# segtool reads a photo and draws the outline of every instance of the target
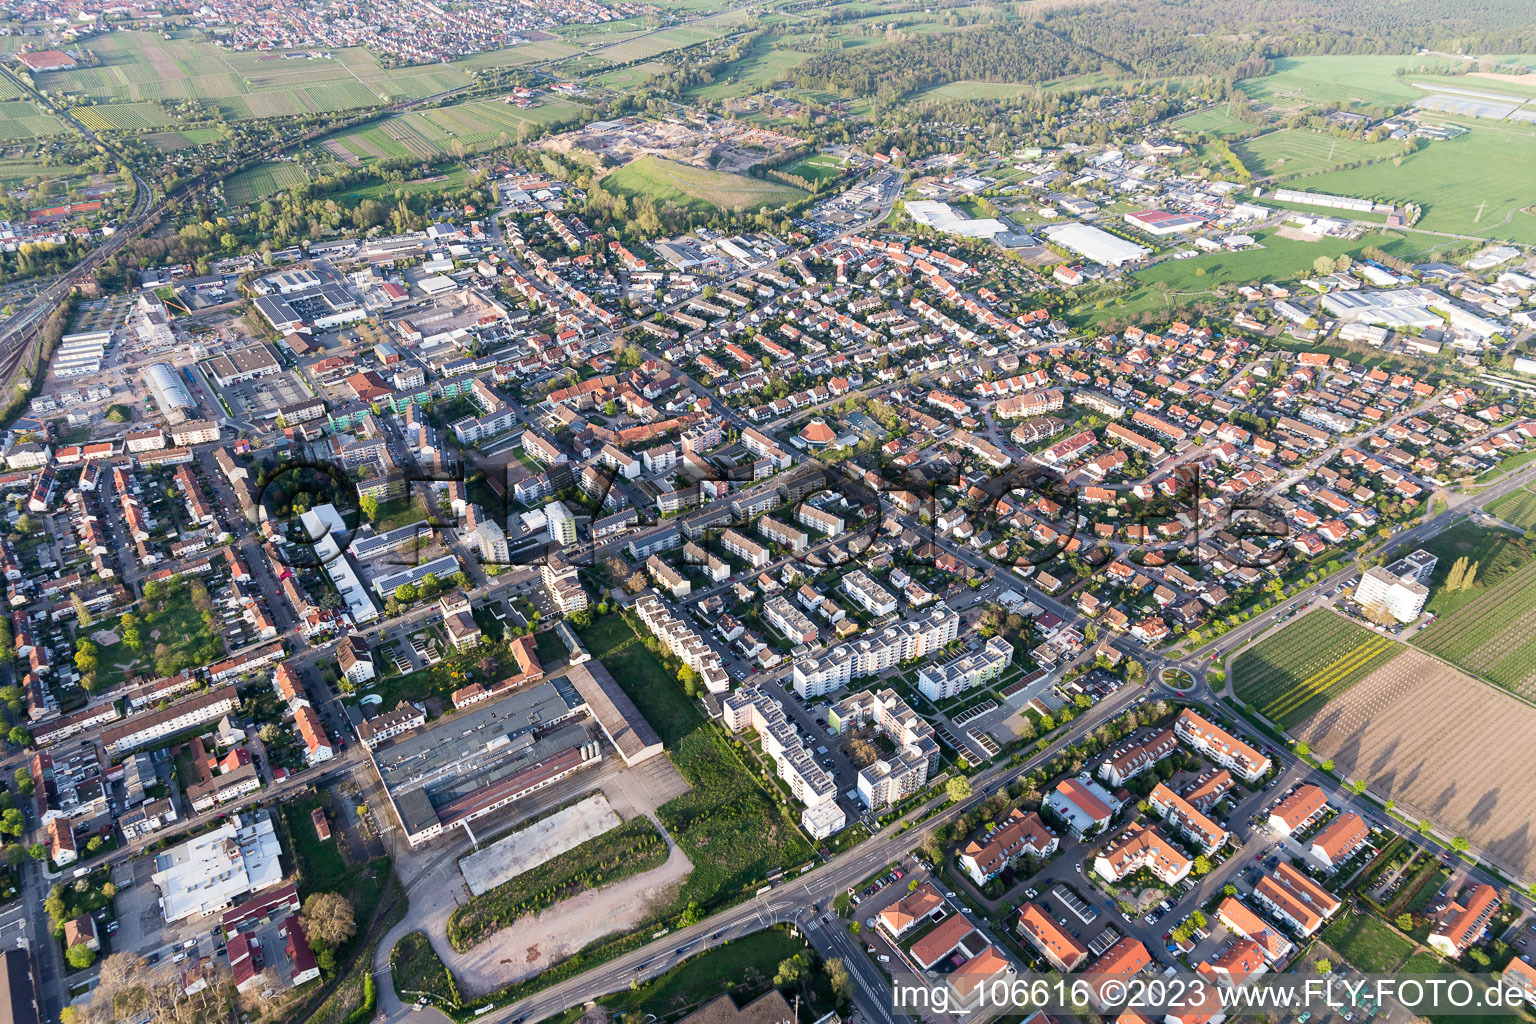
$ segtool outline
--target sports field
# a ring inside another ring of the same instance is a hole
[[[802,190],[778,183],[683,164],[648,155],[614,171],[601,180],[602,187],[610,192],[630,196],[647,195],[659,204],[673,203],[692,212],[706,214],[716,210],[749,211],[784,205],[805,195]]]
[[[1238,655],[1232,666],[1232,683],[1240,700],[1255,707],[1264,716],[1287,730],[1310,717],[1327,703],[1405,650],[1402,646],[1327,609],[1318,609],[1287,625],[1284,629]]]
[[[817,184],[836,177],[841,173],[845,165],[844,160],[829,153],[815,153],[783,167],[783,171]]]
[[[1399,203],[1412,202],[1423,206],[1424,214],[1415,226],[1425,229],[1536,244],[1536,215],[1531,208],[1536,199],[1529,184],[1536,179],[1536,127],[1521,127],[1487,121],[1464,121],[1471,133],[1456,139],[1432,143],[1398,161],[1388,161],[1368,166],[1307,177],[1304,186],[1311,190]],[[1451,123],[1454,118],[1439,116],[1437,120]]]
[[[1405,146],[1397,141],[1369,142],[1337,137],[1309,129],[1300,128],[1280,130],[1235,143],[1233,149],[1255,177],[1285,176],[1311,173],[1362,160],[1396,156],[1405,152]]]
[[[338,111],[426,97],[467,85],[471,79],[460,67],[438,64],[386,69],[364,48],[341,49],[322,59],[269,51],[235,53],[185,33],[166,39],[156,33],[128,31],[99,36],[85,44],[101,64],[36,75],[39,88],[68,94],[78,105],[194,98],[219,108],[227,118],[243,119]],[[109,127],[115,124],[103,113]]]

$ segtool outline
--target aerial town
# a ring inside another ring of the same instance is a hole
[[[1463,984],[1479,1020],[1536,1021],[1536,152],[1536,61],[1520,5],[1366,2],[1352,14],[1298,0],[1328,32],[1187,0],[1171,15],[1116,0],[1043,11],[847,2],[207,4],[200,8],[29,0],[0,4],[0,372],[3,767],[0,778],[0,1024],[899,1024],[1220,1024],[1227,1019],[1448,1024],[1469,1012],[1407,994],[1403,981]]]

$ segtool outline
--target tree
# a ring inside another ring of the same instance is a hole
[[[1473,562],[1467,571],[1465,576],[1460,585],[1459,589],[1464,590],[1468,590],[1472,588],[1475,583],[1477,574],[1480,567],[1480,562]]]
[[[11,836],[19,836],[26,830],[26,821],[24,813],[18,808],[12,807],[0,814],[0,833]]]
[[[310,939],[333,949],[344,943],[356,933],[356,924],[352,905],[346,898],[336,893],[323,892],[311,894],[303,904],[302,921],[306,933]]]
[[[1320,766],[1324,771],[1331,772],[1334,770],[1335,764],[1333,759],[1325,759],[1320,762]]]
[[[1329,974],[1332,968],[1331,959],[1324,957],[1319,957],[1314,962],[1314,966],[1318,974]]]
[[[15,785],[18,793],[24,796],[32,795],[34,791],[34,783],[30,771],[25,767],[18,767],[14,774]]]
[[[1203,854],[1199,854],[1194,858],[1193,865],[1193,871],[1196,876],[1202,876],[1209,873],[1211,866],[1209,859]]]
[[[1295,750],[1298,756],[1305,757],[1310,754],[1310,746],[1305,742],[1298,742],[1295,746]]]
[[[73,970],[82,970],[88,968],[95,962],[96,952],[89,945],[82,943],[68,949],[66,953],[66,961]]]
[[[80,629],[87,629],[93,624],[94,618],[77,590],[70,595],[71,604],[75,612]]]
[[[853,992],[853,984],[850,974],[841,958],[831,958],[825,961],[824,966],[833,994],[840,1004],[845,1004],[851,999]]]
[[[1412,931],[1414,924],[1412,913],[1404,913],[1397,916],[1395,920],[1397,927],[1404,932],[1408,932]]]
[[[1471,849],[1469,840],[1462,836],[1456,836],[1451,839],[1450,844],[1452,850],[1459,852],[1465,852]]]
[[[803,985],[807,977],[806,967],[802,957],[798,955],[781,960],[773,980],[774,986],[781,989],[798,988]]]
[[[969,798],[973,792],[969,779],[962,776],[957,776],[950,779],[946,784],[946,792],[951,802],[958,802]]]
[[[363,516],[370,523],[377,521],[379,513],[379,502],[376,496],[370,494],[362,496],[359,500],[359,506]]]
[[[1454,591],[1460,589],[1461,583],[1465,576],[1469,559],[1465,556],[1460,556],[1453,564],[1448,574],[1443,588],[1448,591]]]

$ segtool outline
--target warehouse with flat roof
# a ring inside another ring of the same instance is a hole
[[[1147,247],[1118,237],[1098,228],[1079,223],[1062,223],[1045,228],[1041,233],[1050,241],[1088,259],[1103,265],[1116,267],[1142,259],[1151,254],[1151,250]]]

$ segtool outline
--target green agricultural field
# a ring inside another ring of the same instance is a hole
[[[1526,698],[1536,697],[1536,563],[1531,563],[1491,586],[1457,610],[1438,619],[1412,639],[1414,645]]]
[[[1467,522],[1462,522],[1424,542],[1421,547],[1438,557],[1437,568],[1430,584],[1431,595],[1424,610],[1441,617],[1447,616],[1479,597],[1490,587],[1501,582],[1536,558],[1536,546],[1502,529],[1481,527]],[[1463,557],[1478,567],[1471,587],[1447,592],[1443,586],[1457,560]]]
[[[1521,488],[1490,503],[1486,508],[1489,513],[1506,522],[1523,530],[1536,526],[1536,493],[1527,488]]]
[[[1219,107],[1188,114],[1168,122],[1172,127],[1193,132],[1203,132],[1216,137],[1230,140],[1258,132],[1259,126],[1243,121],[1228,114],[1225,107]]]
[[[1418,203],[1424,210],[1416,228],[1536,244],[1536,216],[1530,184],[1536,177],[1536,129],[1488,121],[1468,120],[1469,134],[1453,140],[1432,143],[1400,160],[1306,177],[1304,187],[1311,190],[1398,203]],[[1437,116],[1437,120],[1449,123],[1456,119]]]
[[[727,11],[698,20],[688,25],[640,35],[593,51],[592,56],[615,63],[625,63],[650,58],[672,50],[723,37],[740,26],[748,18],[745,8]]]
[[[503,49],[481,53],[457,62],[453,65],[454,69],[478,69],[520,66],[551,61],[576,55],[580,52],[578,47],[556,40],[541,40]]]
[[[913,97],[913,103],[920,103],[926,100],[956,100],[969,101],[1012,100],[1034,92],[1036,86],[1026,83],[998,83],[978,81],[957,81],[940,85],[924,91]]]
[[[385,69],[368,51],[358,48],[340,50],[323,59],[266,51],[235,53],[196,38],[164,38],[158,33],[127,31],[97,37],[85,45],[100,61],[99,65],[37,75],[39,88],[68,94],[80,107],[93,108],[115,127],[146,127],[119,124],[94,104],[191,99],[217,106],[228,118],[243,119],[341,111],[430,96],[470,84],[464,68],[438,64]],[[167,122],[151,120],[151,128]]]
[[[784,205],[806,195],[802,190],[775,182],[696,167],[648,155],[605,176],[601,183],[607,191],[628,196],[648,196],[659,204],[674,203],[693,212],[707,214],[716,210],[749,211]]]
[[[169,126],[173,119],[158,105],[146,102],[97,105],[73,108],[70,113],[87,129],[96,133],[103,133],[119,131],[138,131]]]
[[[0,160],[0,186],[8,187],[34,180],[56,180],[72,178],[82,173],[81,168],[71,165],[52,165],[29,149],[22,155]]]
[[[689,90],[688,96],[709,100],[720,100],[755,93],[777,81],[788,77],[793,69],[808,59],[810,55],[799,51],[774,48],[770,43],[761,40],[739,60],[726,65],[716,73],[711,83]]]
[[[1312,716],[1329,701],[1395,657],[1403,648],[1396,642],[1364,628],[1327,609],[1318,609],[1287,625],[1284,629],[1240,653],[1232,663],[1232,681],[1237,697],[1286,730]]]
[[[1323,55],[1279,58],[1273,61],[1274,73],[1238,83],[1240,89],[1253,99],[1286,109],[1314,106],[1324,107],[1377,106],[1409,103],[1425,94],[1394,74],[1398,68],[1443,69],[1450,63],[1436,58],[1405,55]]]
[[[479,100],[399,114],[329,137],[326,142],[337,144],[359,160],[411,158],[432,160],[452,152],[456,142],[469,152],[517,141],[527,125],[563,123],[583,116],[586,108],[562,98],[545,98],[537,106],[525,109],[496,100]]]
[[[48,138],[65,133],[68,129],[57,116],[47,112],[29,100],[11,100],[0,102],[0,141],[17,142]]]
[[[262,163],[233,175],[224,182],[225,194],[232,205],[247,205],[269,197],[308,180],[307,174],[299,164],[285,161]]]
[[[1276,131],[1235,143],[1233,149],[1256,178],[1308,174],[1361,160],[1384,158],[1403,154],[1407,149],[1403,143],[1395,141],[1372,143],[1333,136],[1309,129],[1301,128]],[[1305,183],[1291,183],[1303,188],[1308,187]]]

